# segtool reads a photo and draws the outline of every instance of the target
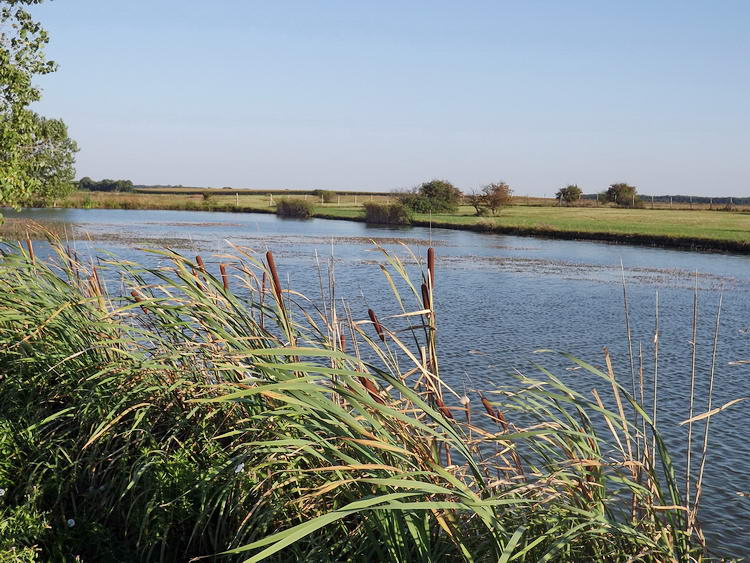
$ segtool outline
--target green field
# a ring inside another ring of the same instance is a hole
[[[750,250],[750,213],[743,211],[732,211],[700,209],[633,209],[601,206],[561,207],[553,206],[553,200],[533,199],[518,197],[496,217],[475,217],[473,207],[463,205],[456,214],[416,214],[413,224],[486,231],[491,232],[571,238],[597,239],[635,243],[745,251]],[[201,210],[240,212],[273,212],[281,193],[233,192],[215,190],[204,193],[122,193],[78,192],[55,204],[64,207]],[[322,204],[312,195],[292,195],[315,201],[315,215],[321,217],[356,220],[363,220],[362,204],[367,201],[386,202],[394,198],[389,195],[356,195],[349,192],[338,195],[335,202]]]
[[[473,215],[473,208],[463,205],[456,214],[416,215],[414,223],[422,225],[431,223],[436,226],[558,237],[615,240],[622,236],[623,241],[638,243],[650,243],[668,246],[682,246],[689,245],[698,247],[734,250],[750,250],[750,214],[745,212],[734,212],[699,210],[635,209],[607,207],[562,207],[514,205],[503,209],[497,217],[477,217]],[[356,219],[361,216],[361,211],[351,207],[318,210],[328,216]]]

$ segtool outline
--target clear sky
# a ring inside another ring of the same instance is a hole
[[[518,194],[549,195],[570,182],[591,193],[619,180],[635,184],[643,194],[750,195],[750,2],[746,0],[659,1],[410,1],[92,0],[54,0],[33,9],[52,36],[47,53],[60,64],[60,71],[39,81],[45,92],[38,111],[50,117],[63,117],[80,146],[78,176],[129,178],[136,183],[265,188],[317,187],[391,190],[408,187],[432,178],[446,178],[467,192],[492,181],[506,180]]]

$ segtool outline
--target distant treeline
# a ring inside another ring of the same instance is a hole
[[[651,202],[653,197],[654,203],[669,203],[682,204],[689,203],[723,205],[750,205],[750,197],[713,197],[680,195],[661,195],[655,196],[643,195],[639,195],[640,199],[647,203]],[[598,197],[601,201],[602,194],[585,194],[580,197],[587,200],[594,200]]]
[[[78,189],[82,190],[91,191],[116,192],[131,192],[135,189],[131,180],[120,180],[104,179],[100,181],[95,181],[88,177],[84,177],[78,181]]]
[[[326,197],[326,194],[332,194],[334,197],[338,195],[377,196],[389,195],[391,192],[383,191],[362,191],[346,189],[337,190],[305,189],[263,189],[222,187],[224,188],[200,187],[170,186],[142,185],[134,185],[134,190],[138,192],[153,194],[171,194],[194,195],[208,193],[219,195],[232,195],[236,194],[255,195],[263,195],[272,194],[276,196],[314,195]]]

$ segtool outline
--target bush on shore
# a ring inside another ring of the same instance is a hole
[[[380,224],[405,225],[411,224],[412,219],[412,215],[410,211],[401,201],[392,203],[383,203],[367,202],[363,204],[365,215],[365,220],[367,223]]]
[[[300,198],[283,198],[278,201],[276,209],[276,213],[279,217],[296,218],[306,219],[312,217],[314,210],[314,206],[312,203]]]
[[[461,191],[448,181],[438,179],[425,182],[410,192],[397,194],[402,203],[417,213],[446,213],[455,212],[461,203],[462,195]]]

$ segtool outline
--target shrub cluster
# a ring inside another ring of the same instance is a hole
[[[413,211],[419,213],[449,213],[457,210],[462,198],[462,192],[449,182],[442,180],[432,180],[422,184],[410,192],[399,194],[398,196],[402,203]]]
[[[399,201],[399,202],[385,204],[370,202],[364,203],[365,219],[367,223],[382,224],[407,225],[411,223],[412,219],[412,214],[409,208]]]
[[[300,198],[283,198],[278,201],[276,209],[276,214],[281,217],[298,218],[306,219],[311,217],[313,215],[314,207],[312,203]]]

